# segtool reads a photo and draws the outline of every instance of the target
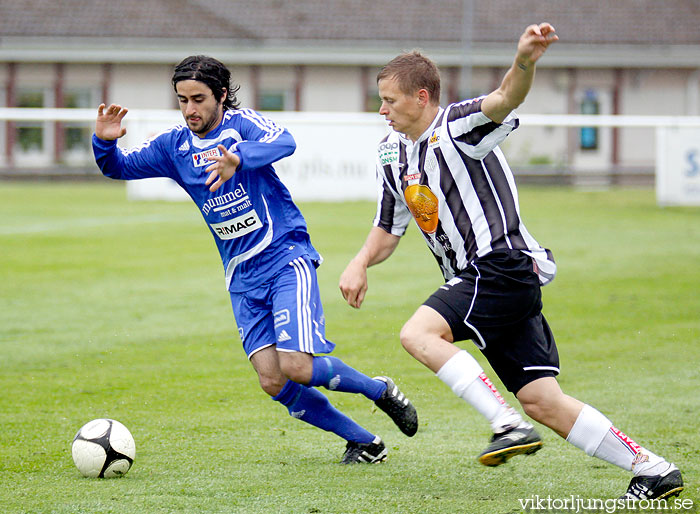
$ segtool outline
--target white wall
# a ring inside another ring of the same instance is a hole
[[[340,112],[362,112],[364,108],[364,100],[362,88],[361,73],[359,68],[345,67],[332,68],[322,67],[306,67],[304,74],[304,85],[301,102],[302,110],[311,111]]]
[[[624,77],[621,97],[621,109],[625,114],[636,115],[682,115],[687,114],[685,107],[686,99],[683,85],[687,79],[687,72],[671,69],[662,71],[640,70],[629,70],[624,72]],[[655,135],[653,129],[620,129],[620,155],[621,161],[633,166],[647,165],[654,160],[656,150]]]
[[[236,95],[242,107],[252,107],[253,103],[253,98],[252,75],[251,68],[248,66],[227,65],[231,73],[232,81],[234,85],[239,85],[240,88]]]
[[[177,107],[175,96],[170,82],[172,75],[172,68],[165,65],[148,65],[118,64],[112,66],[109,98],[109,102],[117,103],[132,109],[167,109]],[[98,69],[98,74],[102,71]]]
[[[567,129],[563,128],[541,127],[534,127],[521,124],[521,126],[509,136],[503,146],[504,152],[513,166],[527,166],[534,162],[540,163],[548,159],[554,165],[562,165],[567,163]],[[515,112],[520,115],[527,114],[561,114],[567,112],[567,99],[568,77],[564,70],[557,70],[544,69],[538,71],[532,88],[525,101]]]
[[[90,64],[70,64],[65,66],[64,75],[64,87],[69,88],[92,88],[101,91],[102,85],[101,67]]]

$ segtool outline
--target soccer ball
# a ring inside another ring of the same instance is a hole
[[[76,434],[72,443],[72,458],[77,468],[85,477],[96,478],[110,478],[123,476],[130,468],[135,457],[135,442],[129,430],[118,421],[110,419],[96,419],[84,425]]]

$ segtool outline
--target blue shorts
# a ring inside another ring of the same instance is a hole
[[[237,293],[230,293],[233,310],[244,350],[249,358],[256,352],[269,346],[276,345],[278,351],[301,352],[312,354],[332,352],[336,345],[325,338],[325,322],[316,273],[315,266],[307,255],[295,259],[285,266],[268,281],[253,290]]]

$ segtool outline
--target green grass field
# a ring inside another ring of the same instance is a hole
[[[0,184],[0,511],[4,513],[450,513],[499,514],[523,512],[520,500],[534,497],[604,499],[623,494],[630,474],[585,455],[540,426],[546,445],[535,457],[520,457],[499,468],[484,468],[474,460],[491,435],[485,421],[399,346],[398,334],[403,322],[442,281],[437,266],[413,227],[390,260],[370,271],[370,292],[360,311],[345,306],[337,287],[339,275],[365,239],[374,213],[373,203],[302,204],[314,242],[326,259],[319,272],[330,339],[337,343],[336,355],[369,375],[392,375],[418,408],[422,428],[414,438],[406,438],[365,398],[327,391],[332,402],[369,429],[382,435],[390,450],[389,460],[380,466],[338,466],[345,442],[296,420],[262,392],[240,346],[216,248],[193,203],[127,202],[123,184],[106,181],[95,184]],[[521,207],[530,232],[554,253],[559,265],[558,278],[544,289],[545,310],[558,342],[562,366],[561,385],[566,392],[597,407],[634,440],[680,465],[687,485],[683,494],[698,510],[700,466],[700,209],[656,207],[652,190],[618,190],[599,192],[526,188],[521,191]],[[137,457],[126,477],[112,480],[83,479],[72,463],[69,444],[81,425],[100,416],[122,421],[136,437]],[[505,391],[473,345],[464,342],[501,389]]]

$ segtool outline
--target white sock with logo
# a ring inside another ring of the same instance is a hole
[[[659,474],[668,467],[668,463],[662,458],[640,446],[619,430],[613,426],[610,420],[594,408],[588,405],[584,405],[566,440],[591,456],[599,458],[626,470],[633,470],[636,476],[651,476]]]
[[[494,433],[500,433],[517,426],[531,426],[522,419],[518,412],[508,405],[484,373],[477,361],[468,352],[461,350],[450,359],[437,371],[437,376],[452,389],[454,393],[471,405],[489,421]]]

